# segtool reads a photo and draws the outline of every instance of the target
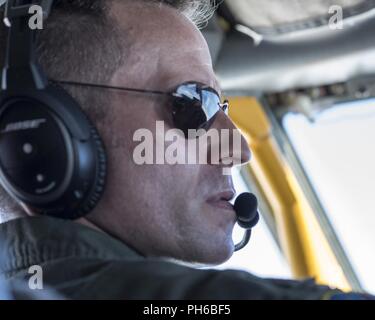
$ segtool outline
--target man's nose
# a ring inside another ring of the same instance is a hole
[[[221,165],[228,167],[244,164],[250,161],[251,156],[251,152],[248,144],[246,140],[239,130],[225,113],[220,112],[216,117],[210,129],[218,130],[219,138],[219,146],[216,146],[220,149],[219,157],[219,161]],[[214,147],[209,150],[215,150],[215,145]]]

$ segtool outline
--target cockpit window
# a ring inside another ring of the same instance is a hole
[[[283,118],[282,124],[309,180],[341,242],[365,290],[375,292],[375,259],[373,255],[375,239],[375,207],[374,203],[375,195],[375,99],[370,99],[339,104],[319,114],[314,121],[308,120],[304,115],[293,113],[287,113]]]

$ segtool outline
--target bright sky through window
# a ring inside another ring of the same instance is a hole
[[[295,114],[289,114],[284,117],[283,125],[319,198],[345,249],[365,289],[375,294],[375,189],[374,185],[375,179],[375,100],[364,100],[339,105],[320,114],[314,123],[307,120],[303,115]]]

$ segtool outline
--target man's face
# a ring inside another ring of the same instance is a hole
[[[232,198],[234,191],[231,177],[223,175],[223,166],[210,164],[183,164],[171,165],[165,164],[137,165],[133,159],[133,151],[139,143],[132,140],[134,132],[142,128],[150,130],[153,135],[153,154],[159,148],[166,149],[161,143],[164,140],[155,138],[162,133],[156,131],[156,121],[163,121],[166,131],[174,127],[171,112],[171,104],[168,98],[143,94],[113,93],[113,100],[107,108],[112,108],[115,115],[112,125],[112,135],[104,137],[109,157],[109,172],[108,183],[105,195],[99,206],[93,215],[101,227],[119,238],[145,255],[170,257],[193,262],[210,263],[220,263],[229,258],[233,252],[232,232],[235,221],[235,213],[224,199]],[[111,84],[117,86],[166,91],[188,81],[200,82],[219,91],[207,45],[199,30],[187,19],[172,8],[155,6],[119,5],[114,6],[113,11],[129,45],[125,65],[120,68],[113,78]],[[235,129],[230,120],[221,112],[216,118],[211,128],[216,129]],[[246,143],[242,138],[241,162],[249,161],[250,153]],[[182,140],[178,148],[186,149],[186,140]]]

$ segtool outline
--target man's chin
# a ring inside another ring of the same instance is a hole
[[[202,267],[215,266],[219,265],[225,262],[231,258],[234,252],[234,245],[232,239],[224,241],[211,242],[197,249],[193,255],[183,257],[184,262],[198,266]],[[221,245],[217,245],[221,243]]]
[[[227,243],[219,248],[215,249],[211,249],[209,253],[207,253],[206,258],[205,264],[210,265],[219,265],[225,262],[231,258],[234,252],[234,245],[232,240],[231,239],[230,243]]]
[[[232,236],[234,224],[231,220],[230,222],[221,223],[213,228],[209,228],[209,230],[201,230],[204,235],[201,239],[200,244],[196,243],[196,262],[212,266],[221,264],[225,262],[231,258],[234,252],[234,244]]]

